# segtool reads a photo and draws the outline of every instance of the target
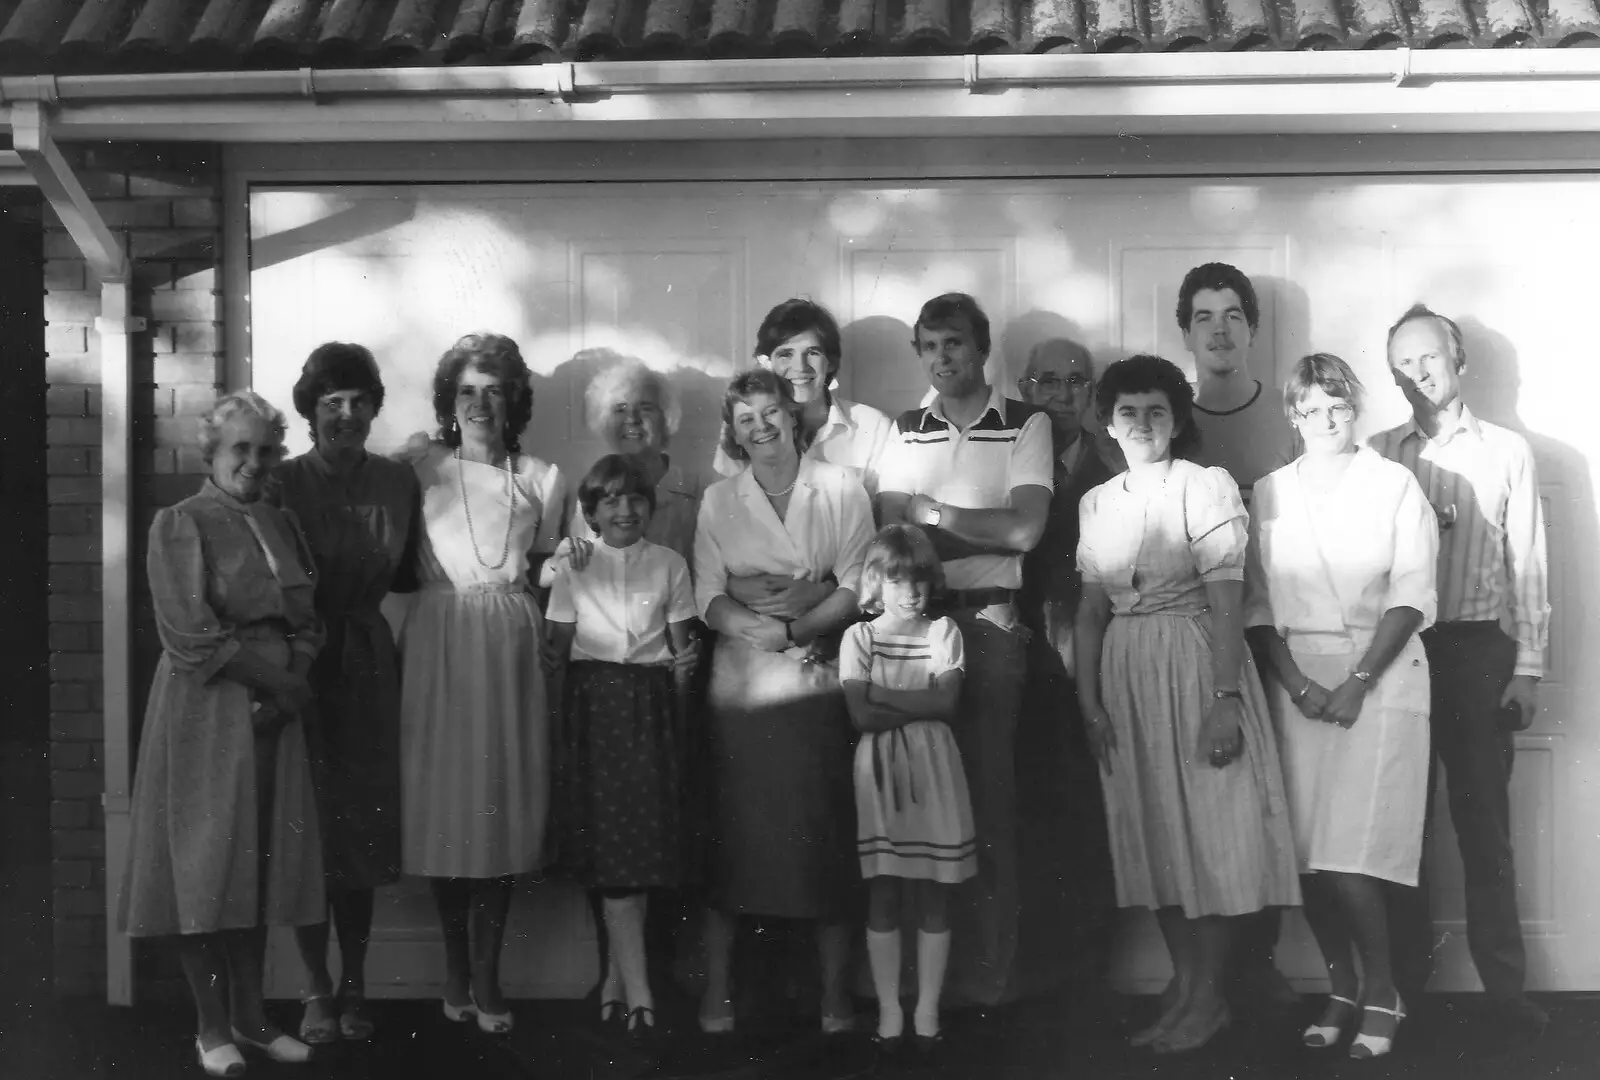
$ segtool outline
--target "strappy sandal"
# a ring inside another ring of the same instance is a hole
[[[1303,1046],[1314,1049],[1324,1049],[1334,1047],[1344,1035],[1344,1025],[1328,1025],[1312,1024],[1303,1031],[1301,1039]],[[1352,1014],[1352,1021],[1359,1016],[1359,1008],[1356,1002],[1338,995],[1329,995],[1329,1004],[1338,1003],[1346,1005],[1357,1012]]]
[[[301,1041],[309,1045],[324,1045],[338,1042],[341,1034],[341,1022],[339,1016],[334,1013],[335,996],[331,993],[310,995],[301,1000],[305,1008],[298,1030],[298,1036]],[[312,1006],[324,1002],[329,1006],[328,1012],[321,1019],[313,1020],[311,1016]]]
[[[1406,1015],[1403,1001],[1397,992],[1395,998],[1395,1007],[1391,1009],[1373,1005],[1364,1005],[1362,1012],[1373,1012],[1391,1016],[1396,1020],[1394,1029],[1390,1036],[1378,1036],[1359,1033],[1353,1038],[1348,1057],[1358,1060],[1367,1060],[1387,1055],[1391,1051],[1401,1023]]]

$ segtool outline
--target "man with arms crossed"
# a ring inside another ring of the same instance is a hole
[[[1461,374],[1467,364],[1458,324],[1419,304],[1406,311],[1388,332],[1388,364],[1413,411],[1412,419],[1369,440],[1375,451],[1412,469],[1439,518],[1438,621],[1421,634],[1430,665],[1432,741],[1437,763],[1442,764],[1465,877],[1468,946],[1497,1018],[1511,1029],[1542,1029],[1547,1015],[1524,995],[1526,961],[1516,900],[1508,788],[1514,756],[1513,733],[1529,726],[1536,712],[1550,618],[1545,532],[1532,450],[1521,435],[1478,419],[1461,399]],[[1432,971],[1432,929],[1424,877],[1418,889],[1398,890],[1391,920],[1396,981],[1403,995],[1419,995]],[[1501,618],[1509,617],[1513,636],[1501,630]]]
[[[987,383],[984,368],[991,345],[989,320],[972,296],[952,292],[926,302],[915,323],[913,344],[926,366],[935,397],[929,405],[901,414],[879,470],[881,524],[911,523],[925,529],[942,557],[946,578],[948,611],[962,631],[966,665],[959,716],[954,726],[968,779],[980,849],[978,886],[957,909],[950,985],[965,998],[988,1005],[1016,995],[1011,970],[1017,942],[1018,876],[1014,738],[1025,672],[1025,645],[1016,600],[1022,582],[1021,555],[1038,544],[1049,512],[1054,458],[1049,419],[1041,409],[1008,399]]]

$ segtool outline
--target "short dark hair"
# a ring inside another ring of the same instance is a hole
[[[885,581],[904,580],[928,584],[935,600],[945,588],[945,577],[942,562],[932,542],[921,529],[913,525],[897,524],[883,527],[868,545],[858,583],[858,601],[862,610],[871,614],[882,613],[882,586]]]
[[[917,344],[917,336],[920,330],[949,325],[964,317],[972,331],[975,345],[981,353],[987,354],[991,347],[990,321],[977,301],[966,293],[952,292],[935,297],[923,304],[913,328],[913,346]]]
[[[748,404],[751,398],[760,394],[775,396],[790,416],[793,426],[793,433],[797,452],[803,455],[809,444],[804,438],[800,407],[795,401],[790,383],[766,368],[756,367],[740,373],[731,379],[724,393],[721,409],[721,447],[727,456],[736,461],[747,461],[749,457],[734,437],[733,410],[737,403]]]
[[[1320,389],[1329,396],[1347,401],[1359,412],[1362,406],[1365,388],[1350,366],[1340,357],[1327,353],[1314,353],[1304,357],[1296,363],[1285,383],[1283,396],[1286,414],[1292,417],[1307,394],[1314,388]]]
[[[1249,277],[1232,265],[1214,261],[1191,269],[1185,276],[1179,290],[1176,311],[1177,323],[1184,334],[1189,331],[1193,313],[1193,301],[1196,294],[1203,289],[1218,291],[1230,289],[1236,293],[1248,324],[1253,333],[1259,326],[1259,306],[1256,292]]]
[[[1108,427],[1117,402],[1124,395],[1158,392],[1165,394],[1173,414],[1174,428],[1170,451],[1174,458],[1192,459],[1200,447],[1200,436],[1194,422],[1194,391],[1187,378],[1177,366],[1158,356],[1141,354],[1111,364],[1101,376],[1096,389],[1096,410],[1100,421]]]
[[[531,420],[533,407],[531,373],[515,341],[506,336],[492,333],[475,333],[463,336],[441,357],[433,381],[433,404],[443,443],[450,448],[460,447],[461,435],[455,424],[455,400],[461,375],[469,367],[475,367],[500,379],[506,393],[506,416],[503,437],[507,452],[520,453],[520,435]]]
[[[310,422],[314,419],[317,403],[324,395],[347,390],[359,390],[371,399],[375,412],[380,411],[384,400],[385,390],[377,364],[371,351],[360,344],[331,341],[318,346],[309,354],[292,392],[292,400],[297,413]]]
[[[773,307],[766,315],[757,332],[754,356],[768,356],[785,342],[808,331],[816,333],[822,350],[830,366],[829,376],[837,374],[842,361],[842,342],[840,329],[834,317],[825,307],[810,300],[791,298]]]
[[[1465,365],[1466,357],[1462,333],[1458,324],[1453,320],[1432,310],[1425,304],[1420,302],[1412,304],[1388,330],[1386,342],[1386,350],[1400,329],[1406,324],[1423,319],[1434,319],[1445,329],[1457,371]]]
[[[583,477],[578,489],[578,501],[585,520],[594,528],[593,516],[600,502],[607,496],[640,495],[646,499],[652,513],[656,506],[656,491],[640,463],[625,455],[609,454],[598,459]]]

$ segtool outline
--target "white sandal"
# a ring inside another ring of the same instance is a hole
[[[204,1048],[198,1036],[194,1042],[199,1062],[207,1075],[214,1077],[240,1077],[246,1070],[246,1063],[237,1046],[231,1043],[225,1043],[208,1051]]]
[[[1342,1036],[1343,1026],[1314,1024],[1307,1027],[1302,1034],[1302,1046],[1314,1049],[1325,1049],[1335,1046]],[[1347,1005],[1354,1009],[1358,1008],[1356,1001],[1337,995],[1329,995],[1330,1004],[1335,1002]]]
[[[1364,1006],[1363,1011],[1370,1011],[1391,1016],[1395,1018],[1395,1030],[1390,1036],[1372,1036],[1358,1033],[1353,1040],[1349,1052],[1349,1057],[1353,1059],[1364,1060],[1385,1056],[1391,1051],[1395,1036],[1397,1036],[1400,1024],[1406,1016],[1403,1001],[1397,992],[1394,1009],[1371,1005]]]

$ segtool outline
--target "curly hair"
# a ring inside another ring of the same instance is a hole
[[[1169,361],[1154,355],[1136,355],[1110,365],[1101,376],[1096,389],[1096,409],[1098,420],[1109,428],[1117,402],[1122,396],[1158,392],[1166,397],[1173,413],[1174,428],[1169,451],[1172,457],[1192,460],[1200,448],[1200,436],[1194,422],[1194,391],[1183,372]]]
[[[318,346],[309,354],[291,394],[296,412],[306,420],[314,422],[317,403],[324,395],[347,390],[356,390],[365,393],[373,404],[374,413],[381,411],[386,390],[372,352],[360,344],[332,341]]]
[[[260,418],[281,436],[287,432],[286,416],[282,411],[252,390],[239,390],[219,397],[205,414],[200,417],[200,453],[204,463],[210,465],[220,444],[222,426],[229,420],[242,415]]]
[[[603,432],[606,418],[611,408],[628,390],[638,386],[649,386],[655,389],[661,410],[665,433],[669,438],[679,430],[682,418],[682,405],[675,386],[669,378],[635,358],[623,358],[605,367],[592,378],[585,389],[586,424],[592,433],[599,435]]]
[[[461,376],[469,366],[499,378],[506,392],[506,414],[502,436],[507,453],[520,453],[520,436],[531,420],[533,407],[532,375],[515,342],[507,336],[490,333],[474,333],[463,336],[440,358],[433,381],[433,404],[442,442],[452,449],[460,446],[461,434],[455,422],[456,397]]]
[[[1176,311],[1177,324],[1186,335],[1192,322],[1194,297],[1201,290],[1232,290],[1238,296],[1241,308],[1252,334],[1259,328],[1259,306],[1257,294],[1249,277],[1232,265],[1213,261],[1191,269],[1185,276],[1179,290]]]
[[[1359,415],[1363,403],[1365,388],[1350,366],[1340,357],[1327,353],[1314,353],[1304,357],[1296,363],[1285,383],[1283,395],[1286,415],[1293,418],[1300,404],[1312,389],[1320,389],[1328,396],[1346,401],[1354,407]]]
[[[763,394],[776,397],[790,417],[797,452],[803,454],[809,445],[809,440],[803,433],[799,406],[795,401],[790,383],[768,369],[757,367],[742,372],[731,379],[724,393],[721,411],[721,448],[732,460],[744,462],[749,460],[744,448],[739,446],[734,436],[733,414],[735,405],[740,403],[749,404],[752,397]]]
[[[792,298],[773,307],[766,315],[757,332],[754,355],[758,357],[769,356],[786,342],[803,333],[813,332],[817,335],[821,349],[830,367],[823,381],[825,386],[839,371],[842,360],[842,342],[841,331],[835,318],[825,307],[809,300]]]

